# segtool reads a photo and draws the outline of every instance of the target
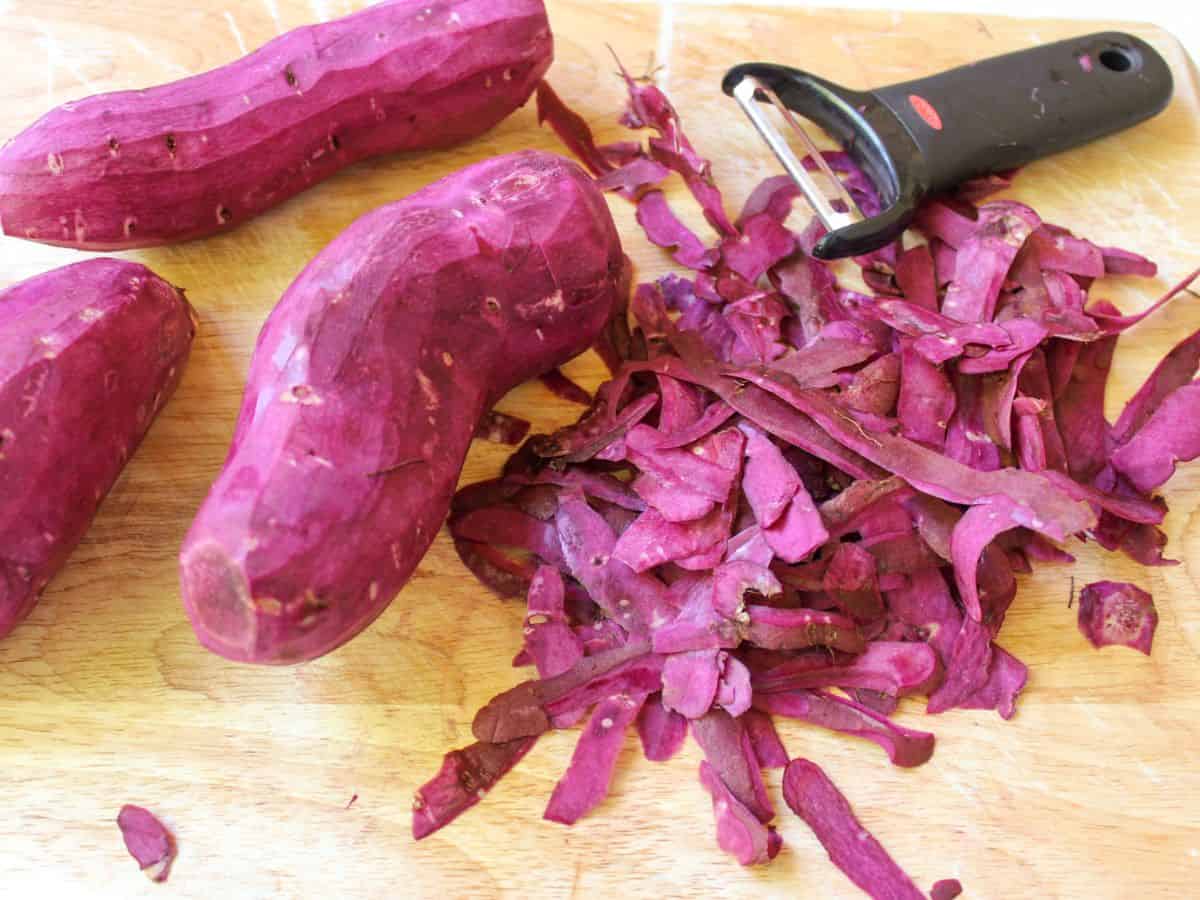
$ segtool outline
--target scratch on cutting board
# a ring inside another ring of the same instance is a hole
[[[948,771],[944,771],[943,774],[945,779],[951,786],[954,790],[965,798],[972,800],[976,799],[976,792],[972,789],[964,785],[958,777]]]
[[[674,7],[673,0],[664,0],[661,4],[657,45],[656,50],[657,64],[660,68],[657,79],[658,84],[664,91],[668,89],[670,72],[670,63],[673,46],[674,32]]]
[[[248,51],[242,35],[234,17],[230,11],[224,11],[223,14],[229,26],[231,32],[242,55],[246,55]]]
[[[570,900],[574,900],[576,898],[578,891],[580,878],[582,873],[582,864],[576,862],[570,896]],[[1195,855],[1195,850],[1193,850],[1193,855]]]
[[[76,66],[62,50],[57,41],[48,29],[39,25],[38,28],[41,33],[41,41],[45,47],[47,54],[47,93],[48,99],[52,99],[54,91],[54,81],[53,72],[60,65],[68,71],[80,85],[87,89],[89,93],[96,93],[94,84],[83,71]]]
[[[1152,178],[1149,182],[1149,186],[1160,196],[1170,209],[1175,211],[1179,211],[1183,208],[1178,202],[1172,192],[1167,190],[1160,182]]]
[[[264,4],[270,15],[276,27],[277,34],[283,34],[283,29],[276,0],[263,0]]]
[[[48,42],[43,41],[47,54],[46,70],[47,88],[46,92],[48,105],[53,106],[55,81],[54,80],[54,71],[55,67],[51,48]]]
[[[187,76],[192,74],[188,69],[161,54],[157,54],[151,51],[140,39],[133,35],[126,35],[128,42],[141,56],[149,61],[156,62],[165,68],[182,76]]]
[[[1157,770],[1148,764],[1142,763],[1140,766],[1142,772],[1152,783],[1157,785],[1162,783],[1162,780]]]
[[[1077,696],[1073,696],[1072,699],[1075,704],[1081,707],[1085,716],[1093,726],[1107,730],[1108,726],[1104,721],[1094,710],[1089,702],[1084,698]]]
[[[842,53],[852,59],[860,73],[866,74],[867,69],[863,65],[857,54],[854,44],[848,36],[839,33],[834,35],[832,39],[834,44],[842,51]]]

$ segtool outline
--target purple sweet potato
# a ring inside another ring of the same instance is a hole
[[[405,583],[441,526],[477,422],[496,400],[515,385],[556,367],[593,344],[615,307],[625,259],[604,198],[579,167],[549,153],[523,152],[482,162],[358,220],[309,265],[276,307],[259,337],[234,441],[223,469],[194,523],[181,551],[183,601],[202,644],[233,660],[285,664],[318,657],[352,638],[378,615]]]
[[[182,293],[140,264],[110,259],[95,259],[58,269],[15,285],[0,294],[0,506],[0,635],[5,636],[29,613],[41,592],[83,537],[103,499],[179,382],[195,331],[193,315]]]
[[[526,102],[553,59],[553,42],[542,0],[388,0],[336,21],[299,28],[277,38],[246,57],[218,69],[155,88],[100,95],[62,105],[41,118],[0,151],[0,226],[7,235],[82,249],[123,249],[179,242],[229,230],[362,159],[382,154],[452,146],[486,132]]]

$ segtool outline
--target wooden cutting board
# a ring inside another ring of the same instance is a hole
[[[473,711],[521,677],[508,664],[520,642],[521,608],[493,598],[471,579],[442,536],[389,612],[349,646],[309,666],[281,669],[235,666],[200,649],[179,607],[175,557],[186,527],[225,455],[256,333],[276,299],[308,260],[357,216],[480,158],[525,147],[557,148],[527,108],[489,135],[457,151],[382,160],[358,166],[233,234],[201,243],[131,254],[188,291],[202,322],[186,379],[104,506],[88,536],[28,621],[0,646],[0,893],[17,899],[50,889],[80,897],[696,897],[859,897],[798,819],[785,812],[778,818],[787,849],[768,869],[744,870],[715,847],[710,802],[697,783],[694,746],[666,765],[645,762],[630,737],[609,801],[573,830],[540,821],[544,804],[568,760],[575,733],[550,734],[483,804],[434,838],[417,845],[409,838],[410,798],[448,749],[468,742]],[[938,732],[933,761],[914,772],[891,768],[875,746],[801,727],[782,728],[791,753],[819,760],[846,793],[862,818],[920,885],[957,876],[971,898],[1194,897],[1200,877],[1200,574],[1199,465],[1173,479],[1167,528],[1179,567],[1148,571],[1081,546],[1076,568],[1048,567],[1023,582],[1002,641],[1033,670],[1016,719],[1005,724],[992,712],[958,712],[927,719],[913,703],[899,721]],[[797,64],[861,88],[920,75],[989,55],[1114,25],[961,16],[815,11],[780,2],[768,6],[551,1],[559,53],[551,81],[610,140],[623,96],[606,43],[637,71],[657,60],[664,82],[734,205],[776,166],[717,84],[727,65],[757,57]],[[93,92],[144,86],[214,67],[296,25],[349,12],[360,2],[0,0],[0,137],[13,134],[55,104]],[[1168,34],[1128,25],[1167,55],[1178,83],[1168,112],[1134,131],[1031,167],[1014,192],[1056,223],[1156,257],[1164,279],[1098,287],[1127,310],[1139,309],[1200,260],[1200,112],[1195,71]],[[1076,629],[1070,589],[1100,578],[1135,580],[1155,594],[1161,620],[1152,659],[1125,649],[1092,650]],[[1111,415],[1176,339],[1200,326],[1200,309],[1187,297],[1135,331],[1119,350],[1109,405]],[[126,855],[113,819],[125,801],[150,805],[176,830],[181,852],[168,886],[151,886]],[[79,259],[76,253],[4,238],[0,243],[0,285]],[[501,404],[546,428],[570,421],[579,411],[528,385]],[[613,201],[628,248],[645,278],[668,271],[667,259],[643,240],[626,205]],[[469,482],[495,473],[506,451],[479,443],[463,476]],[[591,356],[569,366],[571,375],[595,385],[601,368]]]

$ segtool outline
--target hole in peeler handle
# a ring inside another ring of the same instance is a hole
[[[1134,51],[1123,47],[1111,47],[1100,52],[1098,59],[1102,66],[1111,71],[1119,73],[1129,72],[1137,66],[1139,60]]]

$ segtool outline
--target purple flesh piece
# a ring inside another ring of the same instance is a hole
[[[765,694],[755,699],[757,709],[771,714],[800,719],[836,731],[871,740],[884,749],[893,764],[902,767],[913,767],[921,765],[931,757],[934,749],[934,735],[893,725],[886,717],[859,704],[822,691],[813,690]]]
[[[928,713],[937,714],[959,706],[967,699],[983,688],[987,681],[989,668],[993,657],[991,634],[987,628],[974,619],[967,617],[963,621],[950,653],[945,662],[945,676],[943,682],[930,697],[927,707]]]
[[[597,704],[577,743],[569,768],[555,787],[544,814],[546,820],[572,825],[598,805],[607,795],[619,753],[623,745],[626,729],[636,718],[646,696],[617,695]]]
[[[541,678],[549,678],[563,673],[574,667],[584,655],[583,643],[571,628],[564,606],[565,588],[557,568],[541,566],[531,582],[528,595],[528,612],[525,625],[525,650]]]
[[[1104,247],[1101,251],[1106,273],[1112,275],[1134,275],[1152,278],[1157,275],[1157,265],[1150,260],[1135,253],[1117,248]]]
[[[121,808],[117,820],[126,848],[147,877],[153,882],[165,882],[169,876],[171,866],[176,855],[175,841],[172,835],[154,814],[142,807],[128,804]]]
[[[1200,454],[1200,382],[1193,382],[1169,393],[1142,427],[1111,455],[1111,464],[1120,473],[1140,492],[1149,494],[1163,484],[1173,475],[1177,462],[1194,460]]]
[[[733,856],[743,866],[766,864],[778,851],[778,846],[773,847],[770,836],[773,832],[737,799],[708,762],[701,762],[699,776],[701,784],[709,793],[712,799],[717,828],[717,842],[721,849]]]
[[[963,890],[961,883],[955,879],[944,879],[938,881],[932,886],[930,894],[930,900],[954,900],[962,894]]]
[[[876,640],[870,643],[867,650],[851,662],[843,665],[825,665],[815,668],[802,659],[803,665],[785,663],[754,677],[754,691],[765,693],[826,687],[865,688],[899,696],[915,693],[925,689],[938,674],[939,664],[935,652],[925,644]]]
[[[957,707],[965,709],[995,709],[1004,720],[1011,719],[1015,713],[1015,702],[1027,682],[1028,670],[1026,666],[1004,649],[992,643],[992,655],[985,682],[973,693],[959,703]]]
[[[1035,213],[1024,205],[1010,201],[998,201],[984,205],[972,231],[960,244],[954,280],[948,289],[942,305],[942,314],[962,322],[991,322],[1004,278],[1020,248],[1041,222]]]
[[[947,427],[956,409],[957,399],[949,380],[943,371],[909,346],[901,352],[902,367],[898,407],[898,413],[903,435],[909,439],[937,450],[944,448]]]
[[[697,719],[709,712],[717,695],[720,672],[718,661],[719,649],[691,651],[670,655],[663,666],[662,681],[662,702],[665,707],[689,719]]]
[[[766,212],[751,217],[741,224],[742,236],[727,238],[722,247],[722,255],[727,265],[735,272],[751,283],[755,282],[769,269],[791,254],[795,248],[795,238],[775,217]]]
[[[806,488],[801,484],[779,520],[769,527],[762,528],[763,537],[776,556],[787,562],[796,563],[802,561],[827,540],[829,536]]]
[[[1200,330],[1178,343],[1158,365],[1135,395],[1129,400],[1112,430],[1112,439],[1118,445],[1126,443],[1145,425],[1170,394],[1191,382],[1200,368]]]
[[[785,768],[790,759],[774,725],[771,716],[756,709],[751,708],[744,713],[741,718],[759,764],[763,768]]]
[[[747,667],[738,659],[723,651],[718,656],[718,664],[720,675],[714,703],[732,716],[740,717],[750,708],[752,701],[751,675]]]
[[[756,646],[768,649],[785,650],[800,649],[815,646],[827,646],[848,653],[862,653],[866,645],[854,620],[834,612],[817,610],[760,606],[747,606],[749,624],[746,628],[746,639]]]
[[[752,742],[742,722],[722,710],[714,710],[691,723],[692,734],[703,751],[708,762],[733,794],[764,825],[775,816],[765,787]]]
[[[1131,584],[1107,581],[1101,581],[1086,586],[1080,593],[1078,615],[1078,622],[1081,633],[1097,648],[1112,645],[1127,646],[1149,656],[1158,620],[1158,616],[1151,595]]]
[[[501,744],[480,742],[465,748],[448,753],[438,774],[418,790],[413,803],[412,831],[414,839],[420,840],[432,834],[478,803],[486,793],[526,755],[536,742],[536,736]]]
[[[742,485],[760,528],[769,529],[778,522],[801,487],[801,482],[793,466],[788,463],[776,445],[759,430],[750,426],[741,426],[747,436],[746,453],[747,458]]]
[[[638,731],[646,758],[652,761],[665,761],[671,759],[682,747],[686,741],[688,730],[687,720],[682,716],[666,708],[662,702],[661,695],[655,694],[648,698],[640,710],[637,721]]]
[[[857,819],[845,798],[816,764],[804,759],[795,759],[787,766],[783,781],[783,794],[788,806],[809,825],[835,864],[861,889],[876,900],[924,900],[922,893]]]
[[[676,261],[685,267],[698,270],[708,268],[716,262],[716,252],[706,249],[698,237],[673,214],[662,191],[650,191],[639,200],[637,210],[637,220],[651,242],[665,249],[673,250]]]

